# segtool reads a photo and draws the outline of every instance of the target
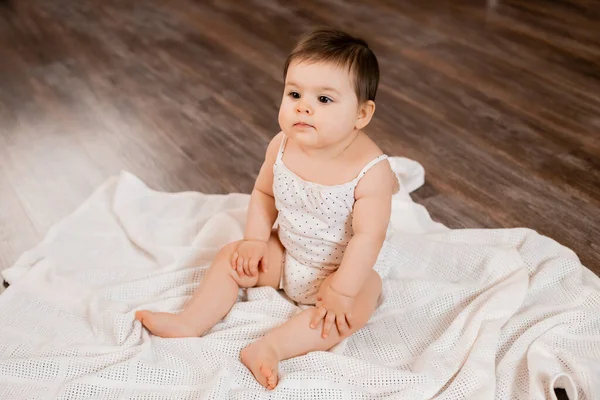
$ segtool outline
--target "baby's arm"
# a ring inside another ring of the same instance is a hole
[[[331,288],[336,292],[345,296],[354,297],[359,293],[371,270],[375,263],[385,239],[391,213],[391,199],[394,188],[393,184],[394,178],[388,162],[384,161],[374,166],[361,180],[355,191],[356,200],[354,206],[352,223],[354,234],[347,247],[340,267],[332,279]]]
[[[263,272],[268,271],[267,246],[277,214],[272,188],[273,184],[273,167],[283,135],[279,133],[270,143],[267,149],[264,161],[255,183],[251,197],[247,217],[244,239],[238,245],[230,260],[232,268],[237,270],[240,277],[246,275],[255,277],[258,272],[258,267],[262,263]]]
[[[247,218],[244,240],[254,240],[267,242],[270,236],[277,214],[273,192],[273,165],[276,159],[281,141],[283,137],[283,133],[278,133],[271,141],[267,149],[264,161],[257,178],[252,192]]]

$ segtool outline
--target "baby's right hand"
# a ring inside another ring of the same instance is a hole
[[[237,270],[239,276],[247,275],[253,277],[257,275],[259,263],[262,261],[263,272],[266,272],[267,268],[267,242],[256,240],[243,240],[238,246],[232,256],[231,263],[232,268]]]

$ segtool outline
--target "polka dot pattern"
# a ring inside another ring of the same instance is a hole
[[[359,181],[373,165],[387,158],[384,154],[366,165],[356,178],[349,182],[339,185],[323,185],[305,181],[284,165],[282,158],[286,140],[284,136],[274,167],[274,181],[273,188],[278,217],[279,237],[286,250],[282,280],[282,286],[287,295],[295,301],[304,304],[314,304],[316,294],[320,285],[324,279],[338,268],[342,260],[346,247],[353,235],[352,224],[352,213],[354,202],[354,191]]]

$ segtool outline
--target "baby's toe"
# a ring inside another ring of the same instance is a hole
[[[266,387],[269,389],[273,389],[276,387],[277,383],[277,377],[274,373],[274,371],[266,366],[262,366],[261,369],[261,373],[266,379]]]

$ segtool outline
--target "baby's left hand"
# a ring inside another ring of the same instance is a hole
[[[324,320],[323,326],[322,337],[327,338],[335,321],[340,336],[344,336],[349,331],[352,324],[352,311],[355,298],[342,295],[334,291],[329,285],[323,290],[319,291],[314,315],[311,320],[310,327],[315,330],[321,320]]]

